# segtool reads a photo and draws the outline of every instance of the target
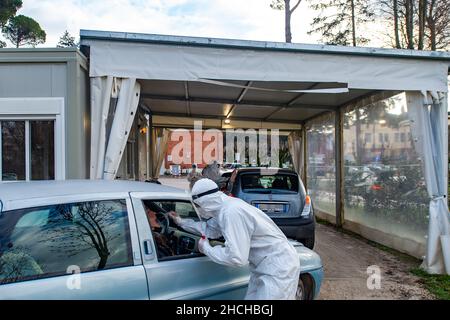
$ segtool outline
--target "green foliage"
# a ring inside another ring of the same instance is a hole
[[[436,298],[442,300],[450,300],[450,275],[438,275],[430,274],[419,268],[411,270],[411,273],[421,278],[421,282],[424,284],[428,291],[435,295]]]
[[[0,40],[0,48],[2,48],[6,47],[6,43]]]
[[[2,31],[5,37],[14,44],[17,48],[24,45],[28,45],[35,46],[42,43],[45,43],[46,37],[46,33],[35,20],[29,17],[23,15],[19,15],[10,19],[7,25],[2,28]]]
[[[77,44],[75,40],[75,37],[72,37],[67,30],[66,30],[62,36],[61,36],[57,45],[58,48],[73,47],[77,47]]]
[[[11,17],[15,16],[16,13],[19,8],[21,8],[22,4],[22,0],[0,0],[0,27],[3,27]]]
[[[356,33],[359,26],[372,20],[374,15],[370,7],[368,0],[330,0],[326,1],[320,0],[309,0],[313,3],[309,6],[320,13],[313,19],[311,26],[312,28],[307,34],[319,33],[326,44],[339,45],[359,45],[367,43],[369,39]]]
[[[423,179],[421,171],[416,168],[406,164],[396,163],[398,169],[390,170],[375,170],[373,174],[368,174],[353,173],[355,174],[346,173],[345,186],[345,200],[347,205],[355,207],[361,207],[367,212],[380,218],[403,224],[419,225],[427,225],[428,221],[427,215],[429,198]]]
[[[271,8],[277,10],[284,10],[285,8],[285,4],[284,0],[273,0],[271,4],[270,5]]]

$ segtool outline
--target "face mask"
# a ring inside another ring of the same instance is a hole
[[[211,215],[207,214],[201,207],[197,206],[196,207],[197,211],[199,216],[200,216],[201,219],[207,219],[211,218]]]

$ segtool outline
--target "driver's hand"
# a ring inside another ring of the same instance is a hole
[[[178,225],[180,225],[182,222],[182,218],[174,211],[170,211],[169,213],[168,211],[168,216]]]

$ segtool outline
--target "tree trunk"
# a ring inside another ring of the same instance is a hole
[[[414,40],[413,31],[414,27],[413,22],[413,1],[411,0],[406,0],[405,2],[406,16],[405,14],[406,23],[407,43],[407,48],[410,49],[414,49]]]
[[[354,0],[351,0],[351,10],[352,28],[352,40],[353,46],[355,46],[357,45],[356,40],[356,24],[355,9],[355,5]]]
[[[418,50],[423,50],[424,48],[425,25],[427,8],[427,1],[425,0],[419,0],[419,31],[418,46]]]
[[[394,34],[395,40],[395,46],[398,50],[399,49],[401,48],[399,30],[399,23],[398,4],[398,0],[394,0],[393,3],[394,22],[394,30],[395,36]]]
[[[292,42],[291,25],[291,15],[290,4],[290,0],[284,0],[285,4],[285,39],[287,43],[291,43]]]
[[[430,34],[430,49],[434,51],[436,51],[436,23],[434,15],[434,9],[436,2],[435,0],[432,0],[428,9],[428,12],[427,23]]]

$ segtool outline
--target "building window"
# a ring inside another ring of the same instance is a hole
[[[406,135],[403,131],[401,134],[401,142],[406,142]]]
[[[1,173],[0,180],[5,181],[32,180],[50,180],[55,179],[55,120],[0,120],[1,142]]]
[[[17,180],[25,180],[26,174],[25,138],[25,121],[0,121],[1,133],[1,143],[2,165],[1,179],[4,181]]]
[[[0,98],[0,181],[16,181],[65,179],[65,141],[64,98],[60,97],[32,97],[28,98]]]

